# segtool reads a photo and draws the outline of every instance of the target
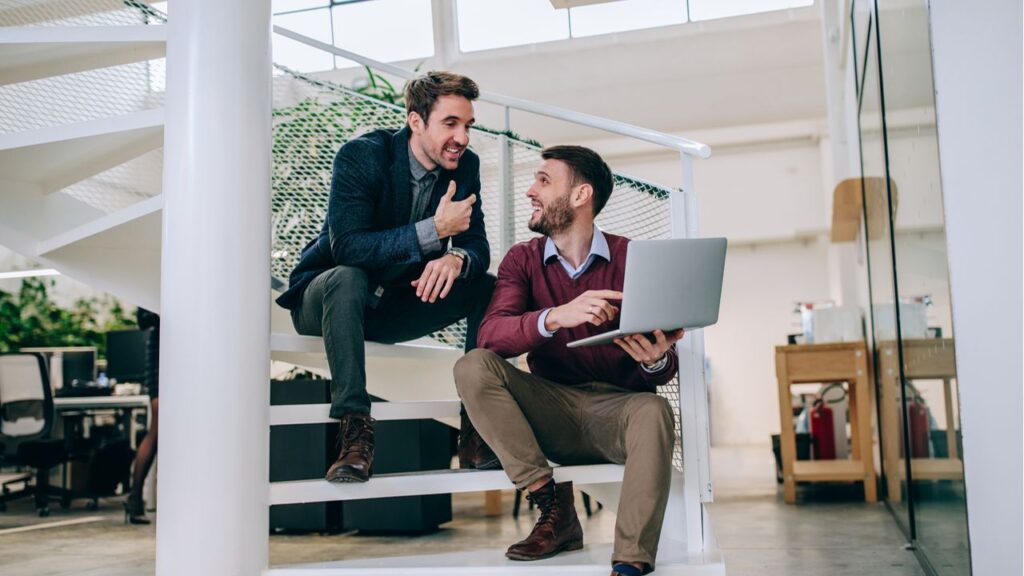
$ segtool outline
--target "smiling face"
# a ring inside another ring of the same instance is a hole
[[[569,228],[575,220],[576,214],[573,195],[581,187],[572,185],[573,178],[569,166],[561,160],[548,159],[543,161],[535,173],[535,181],[525,194],[531,201],[532,212],[528,224],[530,230],[547,236],[551,236]]]
[[[411,148],[418,161],[430,171],[438,165],[447,170],[454,170],[469,143],[469,131],[475,120],[472,102],[461,95],[444,95],[438,97],[426,120],[422,119],[417,112],[409,112],[408,121],[412,134],[410,138]]]

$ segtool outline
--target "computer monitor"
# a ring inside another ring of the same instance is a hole
[[[107,332],[106,337],[107,351],[107,360],[106,375],[121,382],[144,382],[146,376],[148,345],[152,330],[121,330]]]
[[[95,378],[97,351],[95,347],[26,347],[19,351],[41,353],[46,357],[50,372],[51,387],[55,390],[62,387],[70,387],[77,380],[80,385],[92,382]]]

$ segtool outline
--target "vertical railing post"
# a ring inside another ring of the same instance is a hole
[[[506,135],[510,130],[510,108],[504,106],[505,133],[499,136],[498,140],[499,150],[498,158],[499,168],[499,200],[500,204],[499,241],[500,253],[499,258],[504,256],[514,243],[516,237],[514,208],[515,204],[514,175],[514,156],[511,146],[511,139]]]
[[[690,551],[703,550],[703,502],[712,500],[709,463],[709,448],[706,383],[704,369],[704,346],[702,330],[693,330],[676,346],[680,361],[679,376],[680,388],[679,393],[682,443],[684,494],[686,506],[686,523],[687,545]],[[681,193],[670,194],[671,228],[673,238],[695,238],[698,232],[698,210],[696,196],[693,187],[693,159],[681,151],[682,186]]]
[[[167,26],[167,93],[165,109],[161,284],[161,373],[160,464],[158,472],[160,518],[157,527],[156,575],[161,576],[258,576],[268,564],[268,513],[270,274],[271,73],[270,0],[177,0]]]

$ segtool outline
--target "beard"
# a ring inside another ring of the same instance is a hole
[[[575,213],[572,209],[570,203],[569,194],[567,194],[556,200],[546,207],[542,207],[539,218],[535,221],[530,221],[527,227],[532,231],[547,236],[551,236],[567,229],[574,223]]]

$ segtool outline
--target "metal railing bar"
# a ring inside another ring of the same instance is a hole
[[[555,106],[546,105],[522,99],[482,91],[480,97],[482,101],[505,107],[582,125],[645,141],[690,155],[707,159],[711,153],[710,147],[705,144],[668,134]],[[410,79],[418,76],[416,72],[397,66],[377,61],[335,46],[311,38],[276,25],[272,28],[275,33],[301,43],[345,58],[377,70],[405,79]]]

